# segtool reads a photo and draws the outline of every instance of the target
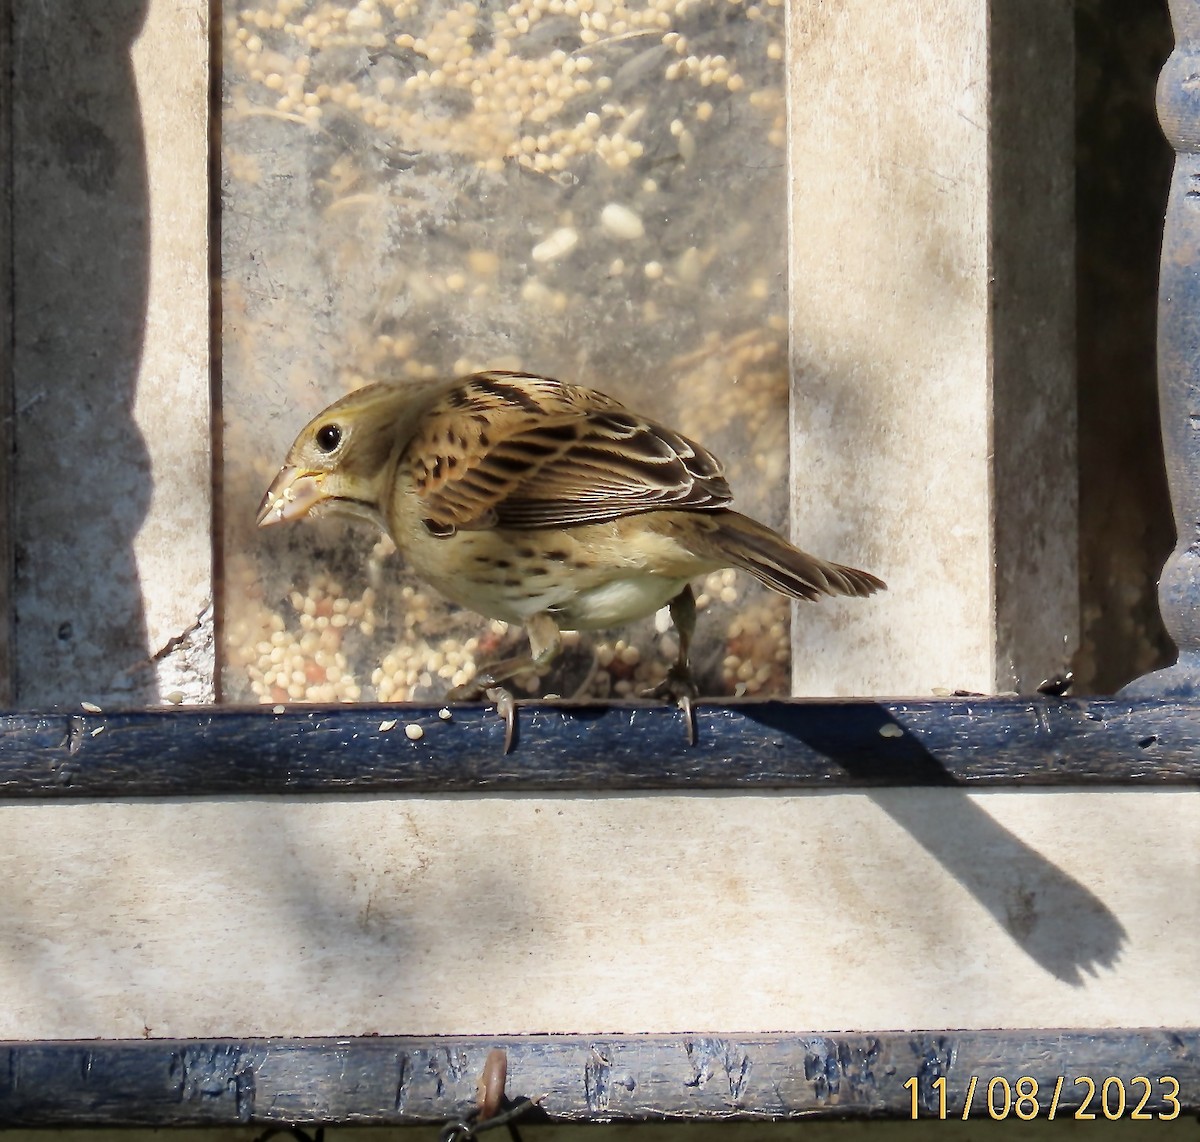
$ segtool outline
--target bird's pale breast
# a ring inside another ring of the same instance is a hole
[[[406,508],[414,505],[393,503],[392,534],[413,570],[451,601],[492,618],[521,623],[536,613],[549,612],[564,630],[601,629],[617,626],[653,613],[670,601],[692,577],[717,568],[711,561],[698,558],[671,534],[670,519],[678,512],[647,513],[602,523],[547,529],[502,529],[463,530],[446,537],[433,536]]]

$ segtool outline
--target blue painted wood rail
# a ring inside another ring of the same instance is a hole
[[[1200,1033],[1154,1031],[1073,1032],[1016,1030],[819,1035],[561,1035],[557,1036],[255,1040],[155,1040],[115,1043],[0,1044],[0,1124],[33,1127],[83,1123],[110,1126],[219,1126],[326,1123],[428,1125],[462,1117],[475,1105],[476,1087],[488,1053],[498,1047],[508,1053],[508,1097],[538,1099],[530,1120],[578,1122],[866,1117],[957,1119],[1174,1121],[1200,1109]]]
[[[503,753],[504,725],[491,708],[482,706],[352,705],[240,709],[228,708],[0,715],[0,799],[299,793],[408,793],[735,789],[867,788],[881,786],[1128,785],[1159,786],[1200,783],[1200,721],[1191,702],[1117,699],[1036,698],[817,701],[803,700],[703,703],[696,708],[697,741],[689,745],[682,713],[659,703],[582,704],[541,702],[519,706],[515,749]]]

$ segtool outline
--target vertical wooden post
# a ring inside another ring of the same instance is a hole
[[[208,361],[207,0],[125,0],[102,6],[55,0],[32,5],[0,0],[11,12],[12,163],[2,169],[11,183],[12,227],[11,377],[16,416],[0,430],[14,438],[12,539],[19,556],[18,575],[0,577],[19,621],[12,629],[16,700],[32,708],[88,699],[106,706],[151,704],[164,695],[205,702],[212,693],[210,483]]]
[[[804,607],[794,627],[794,693],[805,695],[926,693],[939,688],[1030,692],[1070,656],[1078,638],[1073,196],[1074,5],[1068,0],[850,0],[823,5],[803,1],[789,5],[790,310],[791,314],[793,537],[804,545],[878,571],[890,591],[860,606]]]
[[[1162,618],[1179,651],[1177,664],[1137,679],[1122,691],[1127,696],[1194,696],[1200,689],[1200,77],[1200,0],[1169,0],[1176,45],[1161,74],[1157,94],[1158,113],[1164,133],[1177,152],[1167,207],[1161,258],[1158,328],[1158,362],[1161,424],[1166,465],[1178,542],[1164,567],[1158,588]]]

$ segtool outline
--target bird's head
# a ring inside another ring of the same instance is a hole
[[[396,459],[411,437],[418,413],[433,395],[428,381],[409,384],[378,383],[359,389],[326,408],[301,430],[288,452],[285,462],[261,501],[256,522],[263,527],[303,517],[313,511],[347,514],[369,519],[386,530],[385,507]]]

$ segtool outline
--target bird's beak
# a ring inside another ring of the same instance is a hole
[[[323,473],[306,471],[293,467],[284,467],[275,478],[266,492],[260,504],[257,519],[258,526],[263,527],[300,518],[327,497],[322,489]]]

